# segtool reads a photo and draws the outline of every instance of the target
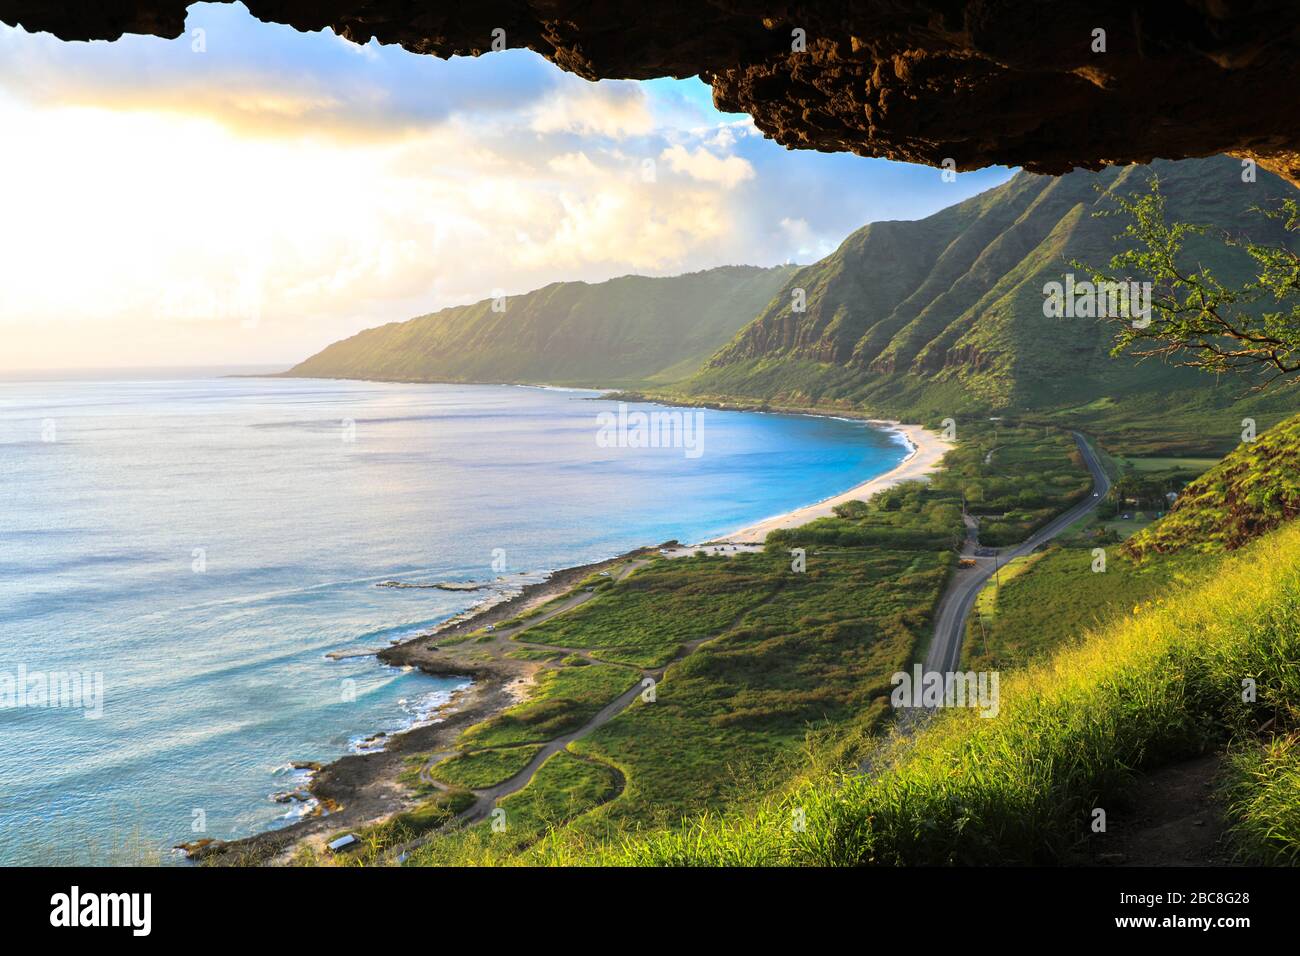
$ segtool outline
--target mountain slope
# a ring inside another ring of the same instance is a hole
[[[1167,516],[1139,532],[1125,544],[1124,550],[1135,557],[1186,550],[1205,551],[1232,550],[1300,515],[1300,416],[1296,416],[1259,435],[1254,441],[1244,444],[1187,486]]]
[[[1092,215],[1106,206],[1098,188],[1115,188],[1124,193],[1145,191],[1151,172],[1160,175],[1171,218],[1206,223],[1231,231],[1248,231],[1257,241],[1284,242],[1288,234],[1252,209],[1298,193],[1279,178],[1261,172],[1257,183],[1242,183],[1240,162],[1219,157],[1046,177],[1021,172],[1003,185],[917,222],[875,222],[854,233],[829,257],[797,271],[764,311],[682,388],[691,396],[745,398],[799,406],[823,403],[854,405],[883,412],[932,411],[947,414],[1001,410],[1059,409],[1193,388],[1224,406],[1242,392],[1235,382],[1218,388],[1206,376],[1156,363],[1139,364],[1109,356],[1112,328],[1098,319],[1044,317],[1044,285],[1073,270],[1072,259],[1105,266],[1122,222]],[[1198,238],[1187,249],[1227,281],[1250,276],[1248,259]],[[807,310],[796,314],[792,305],[796,289],[804,289]]]
[[[411,381],[515,382],[607,386],[672,381],[688,376],[765,306],[793,271],[793,267],[762,268],[730,266],[668,278],[627,276],[600,283],[560,282],[505,300],[505,311],[493,311],[491,299],[364,331],[330,346],[286,373],[290,376]]]

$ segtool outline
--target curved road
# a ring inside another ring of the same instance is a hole
[[[1094,510],[1108,493],[1111,483],[1094,452],[1080,432],[1072,432],[1082,457],[1093,478],[1093,490],[1089,496],[1019,544],[998,550],[979,547],[976,524],[967,518],[967,537],[960,555],[976,562],[975,566],[956,570],[938,606],[935,631],[924,664],[925,670],[947,672],[957,669],[966,622],[980,589],[1003,563],[1030,553]],[[493,787],[472,790],[477,801],[454,819],[459,826],[485,819],[500,799],[522,790],[550,757],[609,722],[625,710],[644,691],[642,680],[648,677],[659,683],[668,667],[693,653],[699,646],[733,630],[748,611],[738,616],[726,630],[684,644],[671,661],[657,668],[640,669],[642,679],[605,706],[577,730],[547,741],[524,769]],[[565,613],[595,596],[586,591],[513,629],[497,632],[498,639],[509,638],[517,640],[522,632],[559,614]],[[444,786],[430,776],[433,765],[457,750],[432,755],[420,772],[420,780],[440,788]],[[438,833],[424,835],[390,851],[400,862],[409,851]],[[615,578],[620,580],[648,562],[630,562]],[[774,594],[761,601],[758,607],[770,601]]]
[[[957,568],[937,608],[935,631],[924,662],[924,671],[951,672],[958,670],[962,643],[967,621],[979,591],[1000,566],[1015,558],[1028,555],[1096,508],[1106,496],[1111,486],[1110,480],[1096,455],[1082,434],[1072,431],[1082,457],[1094,480],[1091,495],[1053,520],[1020,544],[1000,549],[980,548],[977,539],[977,526],[968,521],[968,536],[961,553],[961,558],[976,561],[975,567]]]

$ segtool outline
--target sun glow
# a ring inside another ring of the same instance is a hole
[[[0,369],[291,363],[361,329],[492,296],[521,293],[558,280],[599,281],[628,273],[673,274],[731,264],[769,265],[824,255],[862,222],[949,205],[955,194],[926,173],[921,190],[879,188],[859,175],[864,168],[903,176],[891,164],[790,152],[765,141],[748,118],[718,113],[700,80],[588,83],[525,51],[447,61],[257,22],[238,4],[194,4],[186,28],[205,28],[205,45],[130,35],[112,43],[76,44],[0,25],[0,180],[6,184],[0,233]],[[902,197],[925,197],[922,210],[892,206]],[[827,168],[838,163],[843,184],[829,189]]]

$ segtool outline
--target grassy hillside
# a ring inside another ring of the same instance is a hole
[[[1260,434],[1252,442],[1245,442],[1214,467],[1187,486],[1166,517],[1127,541],[1125,549],[1130,556],[1139,558],[1178,551],[1209,552],[1236,548],[1300,514],[1300,415]]]
[[[1098,189],[1113,189],[1125,194],[1144,191],[1151,173],[1159,174],[1172,218],[1248,233],[1258,241],[1284,243],[1294,236],[1253,210],[1296,194],[1294,187],[1271,175],[1243,185],[1238,162],[1220,157],[1049,177],[1019,173],[1008,183],[919,221],[872,223],[852,235],[831,255],[794,273],[764,311],[679,390],[690,398],[761,401],[783,406],[836,405],[911,417],[982,412],[1030,412],[1121,439],[1127,449],[1223,453],[1242,416],[1252,414],[1267,426],[1295,409],[1294,397],[1242,398],[1243,386],[1154,362],[1110,357],[1112,328],[1100,319],[1044,317],[1044,285],[1074,271],[1072,260],[1104,265],[1114,251],[1118,221],[1092,215],[1107,205]],[[1188,255],[1231,283],[1254,275],[1249,257],[1199,237],[1188,245]],[[804,290],[805,312],[794,311],[795,292]]]
[[[813,779],[753,813],[697,823],[623,844],[584,850],[584,861],[641,864],[909,864],[1054,862],[1088,845],[1093,808],[1121,805],[1135,770],[1154,768],[1235,738],[1245,772],[1259,773],[1266,786],[1248,786],[1237,793],[1235,825],[1258,835],[1268,830],[1265,820],[1291,821],[1266,833],[1270,852],[1294,855],[1300,839],[1295,763],[1281,755],[1277,743],[1260,750],[1248,743],[1269,718],[1289,730],[1300,716],[1300,525],[1292,524],[1226,558],[1211,581],[1176,592],[1176,600],[1112,625],[1042,665],[1002,678],[1000,716],[985,720],[969,709],[949,708],[911,740],[885,740],[875,762],[886,769],[869,777]],[[1242,674],[1255,676],[1258,699],[1243,701]],[[558,842],[550,847],[556,861],[572,861],[567,848]],[[807,825],[802,831],[789,825],[795,810]]]
[[[500,834],[482,824],[441,834],[411,850],[405,865],[796,865],[1060,863],[1102,854],[1110,845],[1092,827],[1095,810],[1124,808],[1137,774],[1227,746],[1227,812],[1238,852],[1248,861],[1283,862],[1300,859],[1300,765],[1295,743],[1300,710],[1300,525],[1294,521],[1234,553],[1216,556],[1216,573],[1165,588],[1165,600],[1108,624],[1039,664],[1002,675],[999,714],[989,719],[968,708],[945,708],[912,736],[870,736],[888,709],[882,679],[913,651],[919,619],[906,609],[933,598],[938,568],[905,553],[878,551],[866,566],[852,552],[820,554],[818,574],[791,575],[770,555],[749,555],[733,573],[724,557],[675,562],[671,573],[769,574],[786,583],[710,645],[668,671],[654,703],[638,703],[591,737],[556,755],[529,785],[503,803],[512,824]],[[362,834],[368,848],[348,862],[382,862],[384,850],[444,822],[464,792],[451,790],[414,812]],[[1256,696],[1242,695],[1243,674],[1255,680]],[[502,772],[493,765],[472,768],[492,780]],[[506,751],[496,761],[516,764],[524,756]],[[330,862],[305,852],[299,862]],[[873,771],[857,772],[864,755]]]
[[[562,282],[504,300],[504,311],[494,311],[492,299],[365,331],[334,344],[290,370],[292,376],[402,381],[505,382],[609,386],[669,382],[690,375],[715,351],[764,308],[794,267],[764,269],[736,265],[668,278],[628,276],[601,283]]]
[[[1136,563],[1111,547],[1103,571],[1096,570],[1093,546],[1069,544],[1050,548],[1003,567],[998,583],[990,582],[981,593],[967,629],[962,656],[962,669],[1004,670],[1049,658],[1059,647],[1081,640],[1085,635],[1116,620],[1142,613],[1143,606],[1160,600],[1176,586],[1200,580],[1215,566],[1196,555],[1170,557],[1154,562]]]
[[[677,829],[683,819],[755,807],[807,775],[854,767],[890,718],[890,676],[921,656],[931,631],[933,609],[956,559],[951,548],[961,539],[961,500],[989,509],[989,528],[1007,533],[1067,507],[1086,478],[1069,436],[1052,429],[973,421],[963,425],[948,467],[927,486],[917,482],[890,489],[868,503],[848,502],[837,517],[770,538],[764,551],[654,560],[625,578],[594,576],[576,586],[596,596],[565,614],[546,619],[541,608],[487,631],[468,632],[439,645],[447,655],[488,653],[497,640],[505,656],[547,663],[522,703],[463,732],[456,745],[459,756],[440,755],[428,775],[453,789],[498,783],[532,758],[538,745],[582,724],[652,668],[667,664],[653,702],[639,700],[563,752],[618,774],[614,793],[597,773],[582,792],[550,792],[565,779],[539,775],[517,794],[554,815],[502,839],[484,823],[444,833],[409,852],[408,865],[539,862],[562,842],[568,853]],[[404,781],[423,800],[431,828],[457,793],[435,793],[419,774],[433,756],[415,757]],[[367,849],[355,862],[384,860],[383,851],[411,838],[409,820],[367,831]],[[806,569],[796,572],[785,548],[807,546]]]
[[[609,636],[637,634],[636,617],[659,621],[698,598],[699,575],[731,579],[733,630],[720,618],[708,627],[724,635],[668,671],[657,704],[635,706],[572,750],[594,764],[616,768],[626,782],[622,792],[567,807],[521,839],[499,840],[482,827],[430,841],[411,856],[409,864],[514,863],[654,865],[1052,863],[1099,857],[1112,846],[1091,828],[1095,808],[1122,809],[1133,793],[1136,775],[1213,750],[1226,750],[1224,802],[1236,852],[1252,862],[1286,862],[1300,858],[1300,766],[1296,744],[1300,702],[1300,522],[1288,522],[1232,552],[1182,554],[1141,565],[1115,552],[1103,574],[1092,570],[1091,529],[1072,532],[1064,545],[1009,571],[988,644],[967,647],[967,668],[1002,668],[1000,712],[989,720],[966,708],[944,709],[910,737],[873,735],[888,714],[881,677],[917,651],[925,618],[908,611],[910,601],[930,608],[943,570],[926,555],[951,545],[957,500],[977,483],[1016,499],[1016,487],[996,488],[1001,455],[1013,473],[1053,474],[1058,465],[1053,433],[1004,424],[969,432],[934,487],[904,486],[770,542],[767,554],[663,563],[640,583],[629,577],[567,622],[555,638],[613,661]],[[1199,507],[1238,496],[1246,457],[1261,474],[1295,476],[1283,450],[1297,439],[1291,422],[1212,468]],[[783,547],[809,544],[810,576],[788,574]],[[1271,509],[1272,494],[1240,499],[1240,510]],[[553,802],[557,797],[535,780],[531,800]],[[665,648],[695,635],[665,633]],[[1255,696],[1242,695],[1244,675],[1255,681]],[[1071,497],[1063,472],[1058,507]]]

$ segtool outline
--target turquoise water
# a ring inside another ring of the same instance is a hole
[[[290,762],[331,759],[358,748],[374,732],[398,730],[426,717],[461,682],[383,667],[371,658],[328,659],[330,651],[380,646],[426,629],[491,594],[375,587],[378,582],[482,582],[506,590],[556,569],[671,539],[699,541],[844,490],[895,465],[907,451],[894,434],[841,420],[705,410],[698,455],[680,447],[601,447],[597,416],[618,407],[585,391],[502,387],[216,378],[0,383],[0,862],[55,862],[107,854],[134,836],[160,847],[204,835],[226,839],[286,823],[304,808],[271,798],[302,783]],[[5,706],[6,679],[12,705],[23,669],[30,687],[49,687],[33,674],[86,673],[86,691],[58,706]]]

